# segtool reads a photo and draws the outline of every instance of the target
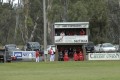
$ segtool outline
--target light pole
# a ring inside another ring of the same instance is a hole
[[[16,44],[16,42],[17,30],[19,26],[19,14],[20,4],[20,0],[17,1],[19,2],[15,5],[19,5],[17,6],[16,7],[16,23],[14,36],[14,44]]]
[[[44,26],[44,58],[46,63],[47,59],[47,53],[48,55],[47,48],[47,32],[46,19],[46,0],[43,0],[43,14]]]

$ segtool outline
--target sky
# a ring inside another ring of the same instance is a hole
[[[14,0],[13,4],[17,4],[18,2],[18,0]],[[7,0],[3,0],[4,3],[5,1],[5,3],[9,1]]]

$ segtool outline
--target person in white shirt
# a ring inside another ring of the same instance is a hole
[[[60,36],[64,37],[62,36],[65,36],[65,34],[66,33],[62,32],[61,31]]]
[[[50,61],[54,61],[55,57],[53,49],[51,47],[50,52]]]

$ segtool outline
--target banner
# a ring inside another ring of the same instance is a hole
[[[120,53],[89,53],[88,56],[88,60],[120,60]]]
[[[88,43],[88,36],[87,35],[79,36],[75,36],[77,35],[73,36],[55,36],[55,43]]]
[[[16,56],[17,60],[18,59],[31,58],[35,58],[35,51],[13,51],[13,56]]]

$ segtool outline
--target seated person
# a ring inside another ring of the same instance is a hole
[[[80,35],[85,35],[85,32],[82,28],[80,31]]]
[[[62,31],[60,34],[60,36],[65,36],[65,33]]]

